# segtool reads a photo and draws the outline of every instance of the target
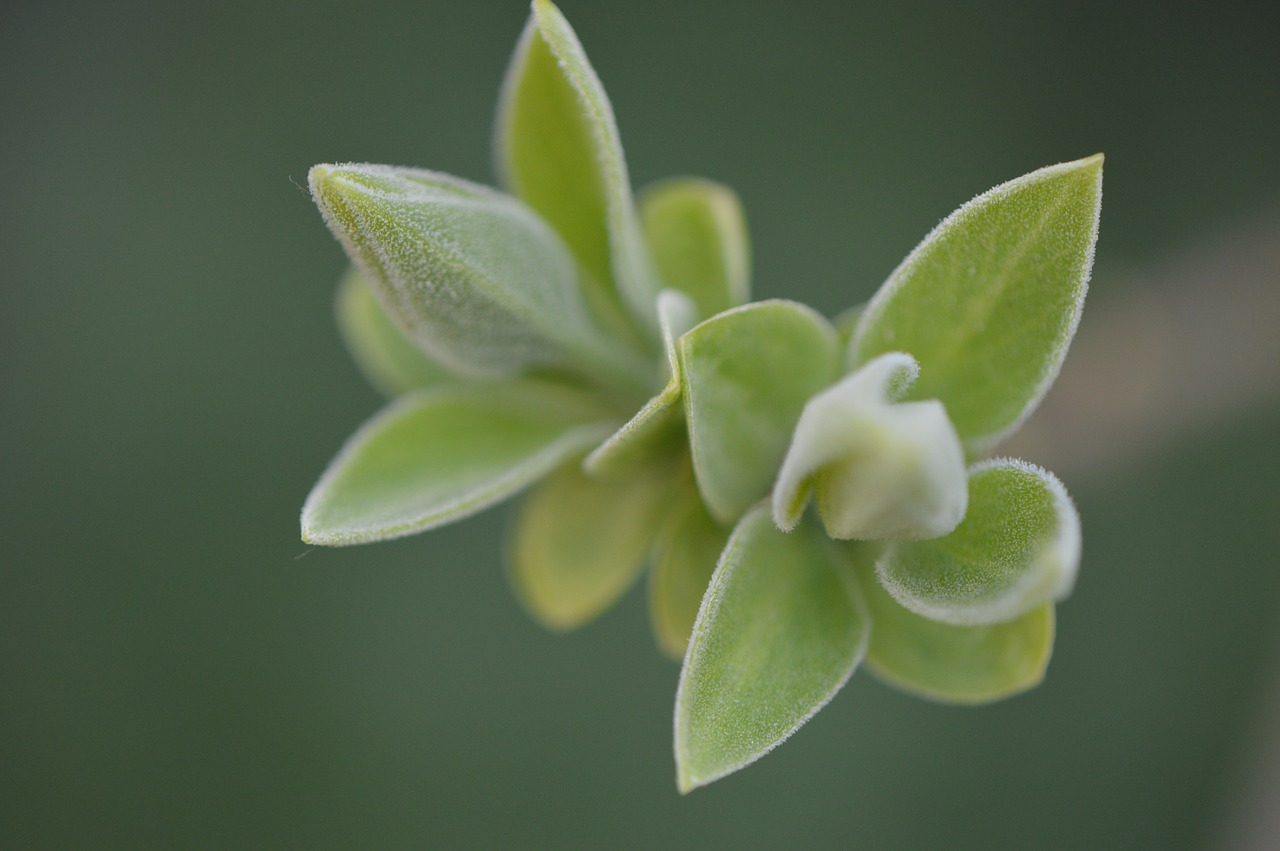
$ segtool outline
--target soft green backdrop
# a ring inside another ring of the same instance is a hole
[[[10,848],[754,847],[1176,848],[1214,843],[1241,791],[1280,639],[1278,404],[1243,411],[1218,430],[1193,433],[1135,467],[1073,483],[1086,534],[1078,593],[1060,611],[1058,653],[1040,690],[984,710],[945,708],[902,696],[863,674],[795,738],[750,770],[683,799],[674,794],[670,720],[677,670],[653,649],[639,593],[580,635],[549,636],[518,609],[500,570],[504,509],[422,537],[365,548],[312,551],[298,541],[297,514],[308,488],[345,436],[380,404],[342,351],[330,305],[344,261],[300,185],[313,162],[355,160],[422,165],[490,182],[489,138],[498,83],[527,11],[521,0],[400,3],[15,3],[0,9],[0,390],[0,836]],[[757,295],[798,297],[831,314],[867,296],[935,221],[980,190],[1045,164],[1106,151],[1107,179],[1097,277],[1084,322],[1117,297],[1123,270],[1156,262],[1195,239],[1264,214],[1280,200],[1277,29],[1268,4],[1236,4],[1227,11],[1105,3],[563,2],[613,98],[636,185],[674,173],[703,173],[740,190],[754,235]]]

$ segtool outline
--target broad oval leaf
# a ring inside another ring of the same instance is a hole
[[[308,496],[301,515],[302,538],[309,543],[336,546],[396,538],[461,519],[511,495],[598,441],[614,427],[594,402],[566,388],[541,382],[526,381],[429,389],[399,398],[365,424],[349,439]]]
[[[675,660],[684,657],[700,604],[729,536],[729,530],[719,524],[709,515],[691,481],[687,489],[670,513],[655,546],[649,584],[650,619],[659,649]]]
[[[874,551],[867,545],[856,545],[855,562],[874,625],[865,664],[884,681],[913,694],[947,703],[976,704],[999,700],[1033,688],[1041,682],[1053,651],[1055,620],[1053,604],[1046,603],[1013,620],[986,626],[962,626],[940,623],[911,612],[896,602],[877,581],[874,570]]]
[[[545,218],[561,235],[590,274],[592,307],[616,331],[625,331],[624,306],[656,331],[653,301],[658,291],[656,275],[639,227],[625,161],[612,106],[575,33],[558,9],[549,0],[535,0],[530,18],[509,66],[499,103],[496,137],[498,170],[506,186]]]
[[[748,507],[768,494],[806,401],[835,378],[837,354],[836,334],[827,321],[805,306],[788,301],[764,301],[729,310],[707,320],[684,335],[679,342],[685,412],[696,479],[710,512],[723,523],[733,523]]]
[[[585,477],[575,463],[556,472],[526,497],[517,514],[508,562],[512,585],[527,609],[539,622],[551,629],[564,630],[580,627],[613,605],[637,578],[653,545],[671,490],[671,472],[664,467],[652,468],[621,482],[603,482]]]
[[[1096,156],[1045,168],[998,186],[967,203],[939,224],[890,276],[862,314],[848,355],[853,366],[888,351],[907,351],[920,363],[921,375],[908,398],[941,400],[966,446],[977,453],[986,450],[1019,425],[1038,404],[1059,371],[1082,310],[1098,232],[1103,156]]]
[[[364,164],[314,166],[310,173],[311,192],[327,223],[376,292],[380,301],[414,343],[453,371],[472,376],[507,375],[543,365],[568,366],[591,374],[644,386],[651,381],[646,362],[625,346],[609,338],[593,323],[582,301],[576,264],[560,239],[538,216],[517,200],[485,187],[429,171]]]
[[[997,459],[974,465],[969,474],[969,507],[963,522],[949,535],[929,541],[903,542],[888,547],[877,565],[877,574],[889,593],[907,609],[934,620],[962,626],[1002,623],[1021,616],[1047,602],[1064,599],[1073,588],[1079,563],[1081,542],[1080,522],[1074,505],[1058,478],[1034,465],[1010,459]]]
[[[339,328],[344,341],[353,358],[371,384],[386,396],[393,398],[409,391],[456,381],[455,377],[412,344],[396,327],[378,302],[360,272],[352,267],[340,281],[335,307]]]
[[[774,748],[825,705],[849,678],[865,651],[870,627],[865,605],[843,552],[818,529],[808,524],[791,533],[781,533],[774,525],[767,508],[762,506],[745,515],[731,536],[701,604],[679,681],[675,714],[675,751],[678,786],[682,794],[746,766]]]
[[[696,303],[699,317],[706,318],[749,301],[750,291],[750,250],[745,217],[736,194],[726,186],[701,179],[686,178],[668,180],[645,189],[640,198],[640,213],[645,235],[658,269],[666,285],[688,294]]]

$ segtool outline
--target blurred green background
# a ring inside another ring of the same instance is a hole
[[[1263,394],[1100,469],[1064,474],[1084,517],[1085,555],[1076,596],[1060,609],[1057,655],[1040,690],[982,710],[941,707],[904,696],[862,674],[802,732],[750,770],[683,799],[674,792],[669,723],[677,670],[653,649],[640,593],[579,634],[553,637],[533,625],[506,590],[500,560],[505,508],[421,537],[365,548],[313,551],[298,541],[297,512],[311,484],[348,433],[380,404],[345,355],[332,322],[331,297],[345,260],[300,186],[311,163],[353,160],[421,165],[491,182],[489,145],[497,86],[528,9],[521,0],[330,3],[16,2],[0,9],[0,269],[0,541],[0,844],[15,848],[1200,848],[1235,843],[1277,691],[1280,587],[1280,397]],[[1107,179],[1097,270],[1082,332],[1123,298],[1136,270],[1171,270],[1202,241],[1274,216],[1280,197],[1280,35],[1268,5],[1148,7],[1114,2],[824,3],[563,0],[614,102],[636,186],[670,174],[700,173],[737,187],[752,223],[758,296],[794,296],[832,314],[866,297],[935,221],[977,192],[1045,164],[1106,151]],[[1133,353],[1102,350],[1096,380]],[[1272,382],[1280,363],[1233,364]],[[1213,362],[1213,340],[1180,357]],[[1142,274],[1158,298],[1160,274]]]

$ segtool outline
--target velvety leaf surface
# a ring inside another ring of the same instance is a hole
[[[941,400],[966,446],[978,451],[989,448],[1030,414],[1056,376],[1076,328],[1084,300],[1097,236],[1101,195],[1102,155],[1045,168],[998,186],[967,203],[937,226],[891,275],[861,317],[849,354],[853,366],[887,351],[908,352],[920,363],[921,373],[908,398]]]
[[[610,607],[629,588],[645,564],[672,491],[670,470],[661,466],[620,482],[603,482],[585,477],[577,464],[569,464],[538,486],[524,501],[517,515],[509,558],[509,572],[516,594],[535,618],[550,629],[567,630],[582,626]]]
[[[803,305],[785,301],[764,301],[731,310],[706,320],[683,336],[678,343],[684,382],[683,397],[695,473],[706,504],[718,521],[730,523],[769,492],[805,403],[834,379],[836,368],[836,334],[827,321]]]
[[[393,398],[408,391],[456,381],[455,377],[407,340],[395,326],[377,301],[372,291],[357,269],[350,268],[339,284],[335,308],[339,328],[347,348],[370,383],[386,396]]]
[[[661,650],[673,659],[684,657],[700,604],[729,536],[729,530],[715,522],[706,510],[691,480],[689,486],[670,514],[655,547],[649,585],[650,616],[656,640]]]
[[[641,222],[656,264],[665,284],[692,296],[701,319],[747,302],[750,294],[750,261],[749,242],[745,217],[736,194],[728,187],[701,179],[675,179],[647,188],[640,197]]]
[[[969,475],[969,507],[963,522],[950,534],[936,540],[898,543],[888,547],[878,563],[877,574],[887,590],[899,603],[916,613],[935,620],[958,625],[995,624],[1016,618],[1048,602],[1065,598],[1074,586],[1080,555],[1080,525],[1076,509],[1060,482],[1048,472],[1019,460],[999,459],[974,465]]]
[[[867,644],[869,620],[844,552],[810,523],[790,533],[779,532],[765,507],[759,507],[743,517],[727,544],[698,613],[677,691],[675,719],[675,750],[678,788],[685,793],[750,764],[780,743],[830,700],[847,680],[862,657]]]
[[[345,545],[400,537],[460,519],[511,495],[600,439],[613,427],[594,403],[562,387],[528,381],[463,387],[441,387],[403,396],[363,425],[347,442],[309,495],[302,512],[302,537],[306,542],[327,545]]]
[[[874,547],[855,544],[854,558],[871,615],[873,627],[866,659],[867,666],[882,679],[903,690],[938,701],[969,704],[990,702],[1028,690],[1041,682],[1053,651],[1054,605],[1046,603],[1013,620],[986,626],[959,626],[936,622],[905,609],[886,592],[874,574]]]
[[[577,37],[558,9],[546,0],[535,0],[531,17],[512,58],[499,106],[496,139],[498,167],[506,185],[557,229],[590,274],[592,307],[618,333],[626,330],[623,306],[656,329],[653,302],[659,288],[637,219],[626,166],[612,107]]]

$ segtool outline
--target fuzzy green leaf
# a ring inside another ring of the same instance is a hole
[[[974,465],[969,474],[969,507],[963,522],[949,535],[934,540],[898,543],[888,547],[878,563],[877,574],[889,593],[906,608],[931,619],[960,626],[1001,623],[1017,618],[1045,603],[1065,598],[1073,588],[1080,557],[1080,525],[1076,509],[1059,480],[1047,471],[1018,460],[998,459]]]
[[[567,366],[607,379],[627,380],[636,387],[652,380],[642,358],[610,339],[593,323],[581,298],[578,269],[565,245],[539,217],[519,201],[494,190],[434,172],[385,166],[352,164],[314,166],[310,174],[311,192],[327,223],[401,328],[418,346],[452,370],[467,375],[506,375],[543,365]]]
[[[683,398],[695,472],[704,500],[714,516],[723,523],[733,523],[747,508],[769,492],[805,402],[835,378],[837,356],[836,334],[827,321],[803,305],[785,301],[764,301],[727,311],[702,323],[684,335],[679,342],[683,381]]]
[[[536,488],[521,505],[515,524],[508,563],[511,580],[516,593],[531,614],[548,629],[565,630],[580,627],[610,607],[630,587],[644,565],[670,497],[670,470],[660,467],[645,471],[624,482],[603,482],[585,477],[576,464],[565,467]]]
[[[613,428],[595,402],[563,387],[542,382],[523,381],[497,384],[436,388],[402,396],[361,427],[347,442],[310,493],[302,512],[302,538],[309,543],[338,546],[401,537],[461,519],[511,495],[593,444]]]
[[[903,608],[886,592],[874,575],[874,548],[855,544],[854,559],[874,625],[866,659],[868,667],[881,678],[901,689],[927,698],[950,703],[976,704],[998,700],[1028,690],[1041,682],[1052,653],[1055,621],[1053,605],[1046,603],[1011,621],[985,626],[957,626],[928,619]]]
[[[729,530],[717,524],[706,509],[691,481],[690,486],[673,509],[655,547],[649,585],[650,617],[656,639],[661,651],[678,660],[684,656],[700,604],[729,535]]]
[[[359,367],[371,384],[386,396],[393,398],[409,391],[456,381],[454,376],[415,347],[396,327],[377,301],[371,289],[358,270],[353,267],[344,276],[339,285],[335,308],[340,332],[347,347]]]
[[[709,181],[697,179],[679,179],[666,181],[646,189],[640,197],[641,221],[656,264],[666,284],[691,296],[697,305],[699,317],[705,318],[747,302],[750,294],[750,253],[745,217],[736,194],[728,187]]]
[[[862,314],[848,355],[854,367],[886,351],[908,352],[920,363],[921,375],[908,398],[941,400],[966,446],[977,453],[986,450],[1019,425],[1037,405],[1059,371],[1082,310],[1098,232],[1103,157],[1098,156],[1048,167],[1000,185],[967,203],[937,226],[893,273]]]
[[[824,706],[845,683],[864,654],[870,625],[865,606],[844,553],[817,528],[808,524],[789,534],[778,531],[764,506],[745,514],[727,544],[699,610],[677,690],[675,717],[675,750],[678,788],[685,793],[748,765],[775,747]]]
[[[623,305],[655,330],[654,299],[660,287],[638,224],[625,161],[611,104],[577,37],[558,9],[547,0],[534,0],[532,14],[511,61],[499,105],[496,138],[498,168],[506,186],[544,217],[562,236],[589,273],[594,290],[588,295],[594,310],[616,331],[624,330]]]

